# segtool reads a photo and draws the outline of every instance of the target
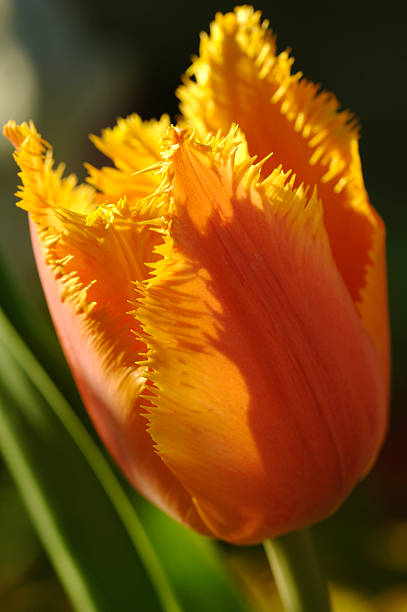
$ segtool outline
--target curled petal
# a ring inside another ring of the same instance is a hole
[[[135,299],[134,283],[145,279],[149,272],[148,263],[155,261],[154,247],[162,241],[161,230],[162,219],[155,216],[160,205],[155,202],[140,204],[136,210],[123,201],[98,207],[89,195],[95,193],[89,186],[73,188],[74,179],[61,179],[60,170],[54,171],[51,151],[32,126],[9,124],[6,133],[18,148],[16,157],[22,168],[21,206],[30,212],[32,241],[38,269],[51,314],[63,348],[88,411],[102,439],[131,482],[147,497],[173,516],[202,532],[207,532],[192,503],[191,498],[154,451],[152,440],[146,430],[146,421],[142,414],[140,395],[146,384],[146,370],[135,363],[146,350],[145,343],[137,337],[139,326],[130,310]]]
[[[162,458],[193,499],[200,516],[213,534],[234,543],[252,543],[312,523],[330,514],[351,490],[378,452],[386,427],[386,392],[378,354],[363,326],[333,259],[319,199],[304,193],[280,170],[275,170],[263,183],[259,180],[261,169],[249,160],[235,164],[233,135],[203,146],[182,130],[173,131],[169,173],[173,186],[173,218],[152,275],[143,283],[138,319],[144,329],[148,349],[147,362],[154,395],[148,397],[149,431]]]
[[[61,228],[54,211],[60,209],[85,214],[91,211],[95,193],[91,187],[86,185],[77,185],[77,178],[73,175],[62,178],[65,167],[62,163],[55,169],[50,145],[39,135],[33,123],[17,125],[14,121],[10,121],[4,128],[4,134],[16,148],[14,158],[21,170],[19,175],[23,183],[16,194],[20,200],[18,205],[29,212],[35,221],[45,227],[50,226]]]

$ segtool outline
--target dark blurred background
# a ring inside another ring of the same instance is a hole
[[[279,50],[292,47],[296,69],[335,93],[344,106],[358,115],[362,126],[360,148],[366,183],[373,203],[383,217],[388,229],[388,261],[393,351],[392,420],[388,442],[373,473],[361,484],[343,509],[317,529],[317,540],[327,573],[334,580],[374,593],[393,587],[406,587],[407,567],[407,343],[406,225],[407,221],[405,153],[406,61],[405,22],[401,5],[393,0],[383,3],[356,2],[318,3],[295,0],[255,3],[276,33]],[[69,170],[84,178],[83,161],[99,164],[102,160],[86,136],[114,123],[117,117],[136,112],[146,119],[168,112],[174,120],[178,111],[174,92],[193,54],[198,53],[199,31],[207,29],[216,11],[232,10],[234,4],[207,0],[197,3],[186,0],[136,2],[125,0],[0,0],[0,123],[33,119],[42,135],[54,145],[56,161],[65,161]],[[29,522],[6,468],[0,466],[0,610],[32,612],[70,610]],[[30,302],[45,311],[31,254],[25,214],[14,206],[18,172],[11,156],[11,147],[3,138],[0,142],[1,245],[17,283],[24,284]],[[41,599],[35,598],[36,589],[46,594]]]

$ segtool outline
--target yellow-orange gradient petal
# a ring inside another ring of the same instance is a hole
[[[146,431],[146,420],[140,414],[140,393],[146,385],[145,368],[136,366],[135,362],[145,350],[145,344],[137,338],[138,325],[130,311],[135,298],[134,283],[148,277],[148,263],[155,261],[154,247],[162,241],[161,235],[163,220],[154,216],[161,206],[152,200],[151,205],[141,203],[137,210],[128,206],[125,200],[97,207],[91,196],[94,190],[87,186],[73,189],[74,179],[61,179],[62,170],[53,170],[52,154],[46,142],[41,140],[34,127],[10,123],[5,130],[6,134],[17,147],[16,158],[22,169],[21,206],[30,212],[33,247],[43,287],[60,340],[86,406],[104,442],[131,482],[147,497],[170,514],[203,532],[207,532],[195,510],[189,496],[154,451],[151,438]]]
[[[160,119],[143,122],[138,115],[134,114],[124,119],[119,118],[115,127],[103,130],[101,137],[91,136],[91,140],[101,152],[113,160],[115,167],[105,167],[98,169],[88,164],[87,168],[90,175],[88,181],[100,191],[107,199],[116,200],[125,196],[130,205],[150,194],[158,187],[161,177],[159,173],[149,172],[143,172],[144,169],[153,166],[160,161],[160,141],[166,133],[169,126],[169,116],[163,115]]]
[[[181,130],[175,130],[169,150],[168,180],[172,182],[174,216],[151,277],[139,286],[142,295],[137,317],[145,330],[148,349],[147,363],[155,390],[147,408],[150,433],[163,460],[189,492],[204,522],[215,535],[235,543],[252,543],[315,522],[333,511],[364,473],[378,452],[386,427],[386,392],[378,354],[363,326],[335,264],[323,223],[320,201],[296,188],[279,168],[263,183],[258,184],[260,169],[247,160],[238,165],[233,162],[234,136],[202,146]]]
[[[61,209],[86,214],[93,210],[95,190],[87,185],[77,185],[77,178],[73,175],[62,178],[65,167],[61,164],[55,169],[50,145],[39,135],[33,123],[17,125],[14,121],[9,121],[4,128],[4,134],[16,148],[14,158],[21,170],[19,175],[23,183],[16,194],[20,199],[18,206],[30,212],[33,219],[45,227],[50,226],[61,227],[54,213],[55,209]]]
[[[208,35],[202,33],[199,57],[195,59],[184,80],[184,84],[178,91],[182,111],[186,124],[197,130],[200,136],[220,130],[226,134],[232,123],[237,123],[246,136],[250,153],[260,159],[274,152],[263,168],[263,178],[281,164],[285,171],[291,170],[296,176],[296,184],[316,185],[324,210],[324,220],[334,259],[365,326],[381,353],[384,372],[389,372],[389,348],[383,224],[369,203],[363,182],[358,151],[358,137],[355,121],[348,112],[339,112],[339,103],[331,93],[319,92],[319,87],[301,78],[301,73],[291,74],[293,60],[286,51],[276,56],[274,37],[268,29],[268,21],[261,23],[261,13],[243,5],[224,15],[218,13]]]

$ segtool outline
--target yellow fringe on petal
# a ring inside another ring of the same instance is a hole
[[[357,123],[352,114],[346,111],[338,113],[340,105],[333,94],[320,91],[320,87],[302,78],[302,73],[290,74],[294,60],[287,51],[276,54],[275,38],[268,28],[270,22],[261,20],[261,13],[248,6],[236,7],[233,13],[217,14],[211,26],[209,37],[205,32],[201,36],[200,53],[186,73],[183,86],[178,89],[182,112],[187,124],[197,129],[200,135],[220,129],[226,134],[232,122],[238,123],[249,141],[251,153],[263,157],[271,151],[278,152],[279,142],[265,138],[273,131],[273,108],[287,120],[292,130],[308,141],[309,151],[308,157],[310,165],[321,163],[326,169],[322,181],[327,182],[337,177],[336,189],[342,190],[347,180],[341,175],[351,161],[348,150],[349,142],[357,133]],[[282,160],[284,170],[290,169]]]
[[[91,140],[100,151],[112,159],[115,167],[105,167],[98,169],[88,164],[86,166],[89,172],[88,181],[102,193],[104,198],[114,201],[125,196],[131,206],[137,206],[139,200],[153,193],[159,185],[161,180],[160,167],[161,169],[160,146],[161,140],[165,135],[169,126],[169,117],[164,115],[158,120],[142,121],[138,115],[134,114],[124,119],[120,118],[114,128],[105,129],[100,137],[91,135]]]
[[[16,194],[20,199],[19,206],[31,213],[35,222],[44,226],[51,225],[59,225],[54,212],[58,209],[73,211],[79,213],[86,214],[93,209],[95,192],[93,188],[87,185],[77,185],[77,179],[73,174],[63,179],[64,165],[60,163],[55,170],[51,147],[38,133],[33,123],[17,125],[14,121],[9,121],[4,128],[4,134],[16,147],[14,157],[21,170],[19,175],[23,183]]]
[[[388,363],[388,343],[387,332],[380,322],[387,319],[386,288],[383,247],[384,239],[382,222],[371,206],[364,186],[358,149],[358,125],[353,115],[347,111],[341,111],[339,102],[333,94],[321,91],[319,86],[309,82],[299,73],[291,74],[293,60],[286,51],[276,55],[275,41],[266,21],[261,22],[261,13],[248,6],[242,6],[227,14],[217,14],[208,34],[202,33],[199,57],[195,58],[184,78],[184,83],[178,90],[185,125],[196,130],[203,139],[209,132],[226,134],[233,123],[238,124],[247,141],[249,153],[261,159],[274,154],[265,161],[261,174],[265,177],[278,167],[295,172],[297,185],[302,183],[312,189],[315,185],[323,204],[324,220],[336,264],[366,327],[383,355],[384,363]],[[376,292],[381,296],[378,305],[372,297]]]
[[[134,296],[134,282],[144,280],[150,271],[149,266],[157,257],[153,249],[162,241],[161,232],[165,222],[163,211],[166,207],[164,194],[141,201],[137,208],[129,206],[126,196],[114,202],[106,200],[99,204],[95,190],[88,185],[78,185],[75,176],[62,178],[64,168],[61,164],[55,169],[50,145],[39,135],[32,123],[19,125],[9,121],[4,130],[5,134],[16,147],[15,158],[21,169],[22,185],[17,194],[21,199],[18,205],[28,211],[35,224],[45,263],[57,281],[61,300],[66,302],[81,322],[82,333],[87,337],[100,357],[105,371],[117,367],[134,368],[134,364],[144,347],[132,332],[139,327],[129,313],[131,300]],[[156,182],[161,183],[162,175]]]

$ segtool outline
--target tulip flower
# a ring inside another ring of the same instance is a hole
[[[91,140],[115,165],[99,169],[89,166],[89,184],[77,186],[75,177],[63,178],[63,166],[54,167],[51,149],[31,124],[9,122],[4,132],[16,147],[15,158],[21,169],[20,206],[29,212],[33,246],[40,277],[56,329],[85,405],[103,441],[133,486],[159,507],[196,531],[238,544],[250,544],[315,523],[334,512],[373,465],[382,444],[387,422],[389,351],[383,222],[370,204],[362,179],[356,122],[349,113],[340,111],[337,99],[291,71],[293,61],[287,52],[276,54],[275,40],[259,13],[246,6],[216,17],[209,34],[202,34],[200,50],[179,89],[182,117],[174,127],[166,116],[145,123],[134,114]]]

